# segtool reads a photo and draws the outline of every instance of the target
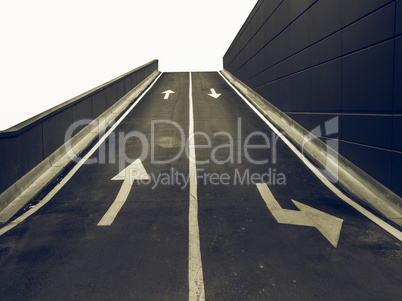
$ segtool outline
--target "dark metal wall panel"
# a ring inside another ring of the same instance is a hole
[[[312,112],[340,112],[342,109],[342,59],[337,59],[326,63],[325,63],[311,69],[311,108]]]
[[[354,1],[346,0],[341,0],[343,7],[342,9],[343,25],[346,26],[373,12],[377,10],[383,6],[396,1],[392,0],[352,0]]]
[[[306,50],[302,51],[298,52],[287,58],[275,65],[272,69],[277,69],[277,73],[279,78],[291,75],[295,73],[303,71],[311,67],[311,55],[310,51]]]
[[[394,77],[394,104],[393,108],[394,112],[401,114],[402,114],[402,54],[402,37],[400,37],[395,40],[395,48]]]
[[[290,1],[290,15],[291,19],[294,19],[298,17],[303,14],[304,14],[305,11],[309,9],[310,6],[314,4],[318,0],[300,0],[298,1]]]
[[[336,58],[342,57],[343,35],[342,31],[339,31],[314,44],[308,48],[311,54],[311,66],[315,66],[319,64],[325,63]]]
[[[370,111],[374,112],[379,111],[392,111],[393,91],[393,73],[394,41],[391,41],[371,47],[343,58],[342,71],[342,84],[343,88],[342,99],[343,97],[342,107],[344,111],[358,111],[365,112]]]
[[[342,139],[346,141],[351,141],[355,143],[387,149],[392,149],[393,129],[392,118],[387,115],[342,115],[342,124],[341,131],[343,134]]]
[[[329,36],[342,28],[342,1],[336,0],[319,0],[311,9],[310,11],[312,15],[312,31],[311,33],[313,42],[316,42]]]
[[[310,130],[331,118],[338,116],[340,124],[338,138],[342,140],[340,153],[392,189],[395,177],[401,179],[400,175],[391,168],[392,154],[400,155],[402,151],[400,133],[402,129],[400,119],[402,115],[402,54],[402,0],[288,0],[278,1],[260,0],[252,13],[226,53],[223,60],[226,69],[307,129]]]
[[[393,153],[392,156],[392,171],[391,178],[392,184],[391,188],[396,194],[401,195],[402,195],[402,184],[401,186],[402,180],[402,173],[399,171],[402,170],[402,154],[400,153]]]
[[[283,98],[283,102],[282,106],[284,111],[295,112],[311,112],[311,91],[310,87],[311,77],[311,70],[306,70],[301,72],[297,73],[283,79],[285,82],[285,94]]]
[[[374,175],[377,180],[386,186],[392,189],[392,162],[393,152],[348,142],[342,141],[340,142],[343,155],[356,165],[365,171],[369,174]]]
[[[248,23],[244,31],[240,33],[239,38],[235,42],[232,52],[234,57],[229,63],[228,66],[231,70],[236,71],[240,68],[242,63],[244,63],[245,59],[254,55],[273,37],[272,35],[275,29],[270,27],[269,24],[270,16],[280,8],[284,1],[275,0],[277,1],[266,1],[262,3],[252,21]],[[249,24],[257,24],[254,26]]]
[[[396,30],[395,35],[399,35],[402,34],[402,0],[398,0],[396,4]]]
[[[274,0],[272,1],[262,1],[258,2],[253,10],[250,15],[252,18],[252,23],[250,18],[246,21],[236,37],[227,53],[225,55],[225,59],[224,63],[226,64],[225,68],[232,68],[231,65],[233,61],[237,56],[242,49],[247,45],[248,41],[252,39],[255,34],[266,20],[268,15],[284,0]]]
[[[280,35],[283,30],[289,25],[291,20],[290,15],[290,1],[283,1],[276,10],[269,18],[258,32],[253,40],[249,44],[256,49],[259,50],[272,40],[277,36]]]
[[[283,81],[274,81],[267,84],[254,89],[258,94],[263,96],[268,100],[274,105],[280,109],[280,103],[281,95],[283,95],[284,94],[285,86]]]
[[[294,54],[308,47],[312,44],[311,30],[312,22],[312,15],[308,12],[303,12],[301,11],[294,17],[290,19],[295,21],[290,24],[286,31],[289,31],[289,43],[288,48],[289,54]]]
[[[340,130],[342,127],[342,117],[343,116],[338,113],[313,113],[315,114],[311,114],[311,124],[310,129],[314,130],[318,127],[320,129],[321,137],[336,138],[340,140],[343,140],[343,134]],[[338,118],[339,128],[338,132],[333,133],[331,128],[326,128],[325,123],[330,120],[335,119],[333,118]]]
[[[395,14],[395,3],[392,3],[379,10],[363,18],[352,24],[343,30],[343,53],[346,54],[378,43],[385,40],[392,38],[394,34],[395,20],[394,16]]]
[[[311,121],[312,115],[310,114],[297,114],[289,113],[288,116],[292,118],[295,121],[302,126],[306,128],[311,128]]]
[[[393,149],[395,149],[397,151],[402,152],[402,115],[398,115],[400,116],[394,116],[393,119]]]

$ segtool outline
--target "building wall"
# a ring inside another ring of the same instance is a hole
[[[257,4],[227,51],[223,59],[224,68],[280,109],[304,127],[309,130],[334,117],[339,117],[339,125],[340,153],[396,193],[402,196],[402,95],[402,0],[260,0]]]

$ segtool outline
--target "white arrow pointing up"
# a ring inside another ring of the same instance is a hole
[[[127,167],[114,177],[110,180],[122,180],[123,183],[118,194],[110,208],[99,222],[97,226],[110,226],[113,222],[118,213],[126,201],[131,189],[134,180],[146,180],[150,179],[140,159],[138,159]]]
[[[343,220],[334,216],[328,214],[296,201],[292,199],[292,201],[300,211],[284,209],[281,206],[274,197],[266,184],[257,184],[257,187],[268,208],[278,223],[313,227],[317,228],[326,239],[336,248],[338,244],[339,239],[342,226]]]
[[[175,93],[175,92],[171,90],[168,90],[161,93],[166,95],[164,97],[165,100],[168,99],[171,93]]]
[[[221,96],[221,94],[216,93],[215,89],[211,88],[210,91],[211,89],[211,94],[208,94],[208,95],[217,99],[217,98]]]

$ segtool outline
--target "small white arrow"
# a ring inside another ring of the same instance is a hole
[[[167,91],[162,92],[162,94],[165,94],[164,98],[166,101],[169,97],[171,93],[175,93],[175,92],[171,90],[167,90]]]
[[[326,239],[336,248],[337,248],[338,243],[342,226],[343,220],[337,217],[328,214],[294,200],[292,201],[300,211],[284,209],[281,206],[274,197],[266,184],[257,184],[257,187],[268,208],[278,223],[313,227],[317,228]]]
[[[123,180],[123,183],[118,194],[113,203],[109,209],[102,218],[97,225],[100,226],[110,226],[113,222],[118,213],[126,201],[131,189],[134,180],[146,180],[150,179],[140,159],[138,159],[131,164],[110,180]]]
[[[208,94],[208,95],[217,99],[217,98],[221,96],[221,94],[216,93],[215,89],[211,88],[210,91],[211,89],[211,94]]]

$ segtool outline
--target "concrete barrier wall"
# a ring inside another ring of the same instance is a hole
[[[82,119],[95,119],[114,104],[127,93],[139,84],[156,70],[158,70],[158,61],[154,60],[89,91],[78,96],[34,117],[15,126],[5,131],[0,131],[0,164],[1,168],[0,179],[0,194],[46,158],[52,154],[65,143],[64,138],[67,130],[73,123]]]
[[[402,51],[402,0],[261,0],[256,5],[223,58],[224,68],[305,128],[311,130],[334,117],[339,117],[339,133],[333,136],[327,136],[323,133],[323,140],[335,137],[340,139],[340,153],[356,165],[402,197],[402,134]]]

